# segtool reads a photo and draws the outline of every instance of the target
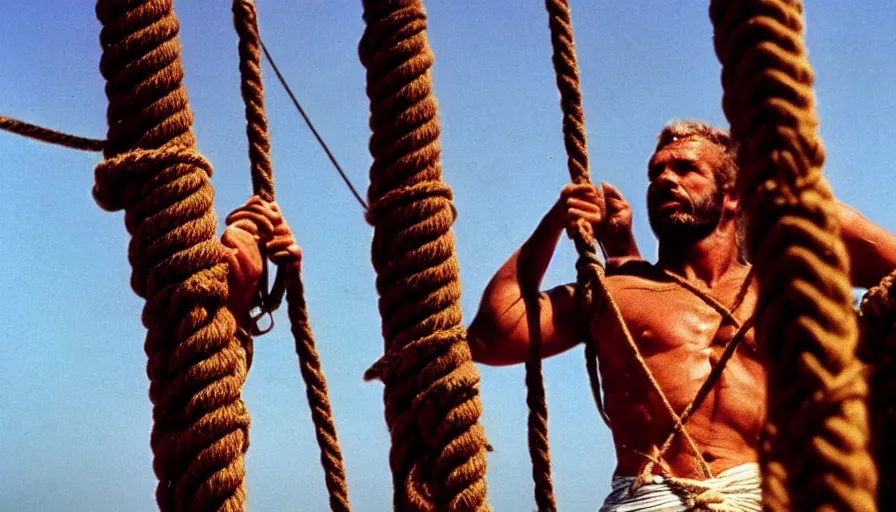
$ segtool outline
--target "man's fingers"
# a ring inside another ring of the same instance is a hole
[[[570,208],[568,211],[568,215],[571,220],[577,221],[580,219],[584,220],[591,224],[596,224],[601,222],[602,217],[599,213],[589,210],[583,210],[575,208]]]
[[[608,211],[613,211],[615,212],[631,208],[628,202],[623,199],[619,198],[607,198],[606,203]]]
[[[256,245],[258,239],[256,234],[252,232],[255,224],[247,221],[239,221],[227,227],[221,237],[222,243],[229,248],[234,249],[239,249],[245,247]]]
[[[603,190],[604,194],[607,199],[613,198],[624,199],[621,193],[621,191],[611,184],[607,182],[602,182],[601,187]]]
[[[601,208],[593,202],[577,198],[570,198],[566,200],[566,205],[568,209],[574,208],[580,210],[584,211],[599,212]]]
[[[272,262],[279,265],[287,263],[291,260],[301,262],[302,255],[300,247],[295,242],[291,235],[276,237],[266,245],[266,250]]]
[[[590,183],[577,184],[573,183],[565,185],[561,191],[561,197],[565,198],[572,197],[594,197],[596,198],[600,196],[600,192],[597,187]]]
[[[234,211],[227,217],[226,221],[229,226],[240,221],[248,221],[255,224],[255,231],[261,234],[268,235],[274,231],[275,227],[275,221],[280,219],[276,216],[272,217],[269,212],[265,211],[267,209],[260,205],[251,205],[253,206],[244,207]]]

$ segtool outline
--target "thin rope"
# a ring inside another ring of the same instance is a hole
[[[461,320],[459,269],[451,227],[455,218],[451,189],[442,180],[438,137],[440,132],[430,70],[434,59],[426,34],[426,18],[421,0],[365,0],[363,4],[366,27],[359,46],[360,59],[366,70],[372,134],[369,145],[372,158],[368,196],[371,206],[368,218],[373,226],[372,260],[375,271],[386,354],[365,376],[383,380],[386,418],[392,440],[390,459],[394,489],[394,510],[488,511],[485,480],[487,440],[479,420],[482,410],[478,387],[479,372],[473,363]]]
[[[759,445],[766,510],[875,510],[876,476],[868,445],[867,385],[861,364],[856,357],[857,329],[852,304],[847,255],[840,233],[832,192],[822,175],[824,152],[819,136],[813,89],[814,74],[806,57],[801,3],[795,0],[711,1],[715,49],[722,65],[723,105],[734,139],[741,147],[737,185],[748,217],[747,246],[756,270],[760,290],[756,310],[756,341],[764,351],[768,375],[768,415]]]
[[[62,146],[73,149],[96,152],[104,150],[105,140],[87,138],[78,136],[54,130],[8,117],[4,116],[0,116],[0,129],[5,131],[37,140],[43,142]]]
[[[259,39],[260,46],[264,54],[276,75],[281,85],[284,89],[295,107],[318,142],[345,183],[365,212],[369,209],[367,204],[361,196],[344,171],[327,145],[314,126],[310,118],[302,107],[294,93],[277,66],[269,51],[262,41]]]
[[[307,397],[320,453],[331,510],[341,512],[348,512],[350,508],[343,459],[339,445],[326,383],[310,326],[301,273],[300,254],[293,254],[285,247],[268,246],[271,260],[278,268],[278,278],[284,281],[290,322],[302,377],[305,383]],[[251,0],[234,0],[232,7],[235,27],[239,37],[239,48],[242,96],[245,102],[253,192],[266,201],[273,201],[275,196],[267,121],[265,112],[260,64],[260,43],[255,2]],[[252,216],[251,211],[233,213],[234,221],[241,215]]]
[[[681,277],[667,270],[663,272],[675,280],[686,289],[701,299],[716,310],[721,315],[720,330],[726,323],[730,323],[737,329],[695,396],[682,412],[680,422],[675,424],[660,448],[644,467],[639,477],[639,483],[645,483],[652,473],[655,464],[661,460],[671,447],[676,436],[681,430],[690,417],[702,404],[710,392],[718,382],[728,362],[735,352],[740,342],[754,325],[755,317],[751,315],[742,323],[732,314],[739,309],[746,297],[753,281],[754,273],[752,266],[739,289],[731,308],[726,307],[705,291],[700,289]]]

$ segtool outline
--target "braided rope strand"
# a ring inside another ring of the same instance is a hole
[[[342,453],[340,449],[328,394],[326,381],[322,372],[320,359],[317,352],[313,335],[309,324],[303,286],[298,262],[285,263],[286,297],[291,328],[295,341],[295,347],[299,360],[301,373],[306,386],[306,393],[320,450],[320,460],[324,469],[331,510],[338,512],[348,512],[350,508]]]
[[[301,273],[300,261],[285,251],[277,251],[270,257],[283,274],[289,317],[301,374],[306,388],[306,394],[320,451],[320,459],[324,472],[331,510],[339,512],[346,512],[350,510],[343,458],[339,445],[325,378],[310,325]],[[275,194],[268,127],[264,104],[263,87],[260,64],[262,48],[257,23],[255,0],[234,0],[232,7],[235,28],[237,32],[241,80],[241,92],[245,105],[250,165],[254,193],[266,201],[273,201]]]
[[[562,123],[569,175],[573,183],[590,183],[584,117],[570,11],[567,0],[546,0],[553,53],[552,58],[561,99]],[[687,431],[643,357],[623,318],[621,311],[609,292],[604,269],[599,261],[591,227],[580,222],[570,234],[577,252],[577,292],[583,313],[590,315],[599,307],[606,307],[613,316],[640,366],[680,432],[694,453],[701,473],[707,478],[713,476],[696,443]],[[586,366],[592,391],[602,418],[607,418],[600,399],[600,381],[596,362],[597,350],[589,329],[583,329],[586,346]],[[539,442],[543,436],[546,440],[546,405],[542,416],[541,404],[544,399],[542,386],[536,385],[542,378],[540,372],[537,376],[527,376],[527,383],[531,381],[535,386],[529,386],[529,394],[533,395],[527,402],[540,404],[536,411],[530,410],[530,415],[541,416],[530,422],[530,427],[541,431],[529,437]],[[545,448],[529,446],[536,472],[542,474],[550,471]],[[549,475],[536,478],[536,500],[553,501],[552,491],[539,485],[550,481]]]
[[[711,1],[710,14],[715,30],[715,49],[722,65],[723,107],[731,125],[732,137],[741,145],[738,187],[749,218],[747,241],[761,289],[757,306],[757,337],[768,362],[768,417],[760,448],[766,506],[770,510],[875,510],[876,475],[868,450],[867,385],[855,353],[858,332],[851,304],[847,254],[839,234],[831,191],[820,172],[824,161],[812,88],[814,79],[803,40],[802,4],[794,0],[732,1]]]

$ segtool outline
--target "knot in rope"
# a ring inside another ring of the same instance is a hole
[[[385,384],[390,385],[406,379],[419,373],[418,367],[422,361],[431,359],[438,354],[444,353],[450,345],[463,338],[463,329],[458,327],[449,330],[441,331],[418,339],[404,346],[393,350],[389,350],[370,367],[364,374],[364,379],[368,381],[379,380]]]
[[[696,480],[682,479],[671,477],[665,477],[664,480],[676,494],[680,496],[684,502],[689,512],[706,511],[719,511],[718,505],[724,504],[726,500],[723,494],[717,490]]]
[[[457,211],[452,202],[454,193],[446,183],[427,181],[390,190],[378,198],[365,213],[365,218],[369,224],[374,226],[382,222],[388,222],[396,217],[424,219],[440,212],[446,208],[451,212],[450,218],[439,216],[447,222],[449,227],[456,220]],[[436,231],[445,228],[441,222],[428,228]]]
[[[210,181],[211,165],[195,152],[195,140],[180,56],[179,25],[171,0],[97,0],[95,13],[102,24],[100,70],[106,82],[108,132],[103,149],[107,160],[96,167],[93,194],[98,204],[107,211],[125,209],[125,226],[132,237],[127,254],[133,268],[130,286],[146,300],[142,319],[147,328],[144,349],[148,357],[149,395],[153,405],[153,427],[150,439],[153,455],[153,468],[157,476],[156,500],[162,512],[222,510],[240,511],[246,499],[244,455],[248,448],[249,416],[240,394],[246,375],[246,352],[235,335],[236,323],[226,306],[228,266],[224,263],[224,248],[215,235],[217,226]]]
[[[95,169],[95,183],[92,193],[99,206],[107,211],[116,211],[127,208],[135,202],[140,200],[142,189],[149,180],[164,170],[173,181],[196,172],[202,172],[207,177],[211,177],[213,172],[211,163],[191,147],[179,146],[175,145],[153,150],[137,149],[118,154],[99,163]]]

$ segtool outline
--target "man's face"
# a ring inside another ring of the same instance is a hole
[[[647,198],[648,214],[651,227],[660,241],[696,242],[711,234],[719,224],[723,212],[724,190],[719,186],[715,170],[724,162],[724,149],[715,144],[702,138],[688,138],[671,143],[653,155],[648,166],[649,184]]]

